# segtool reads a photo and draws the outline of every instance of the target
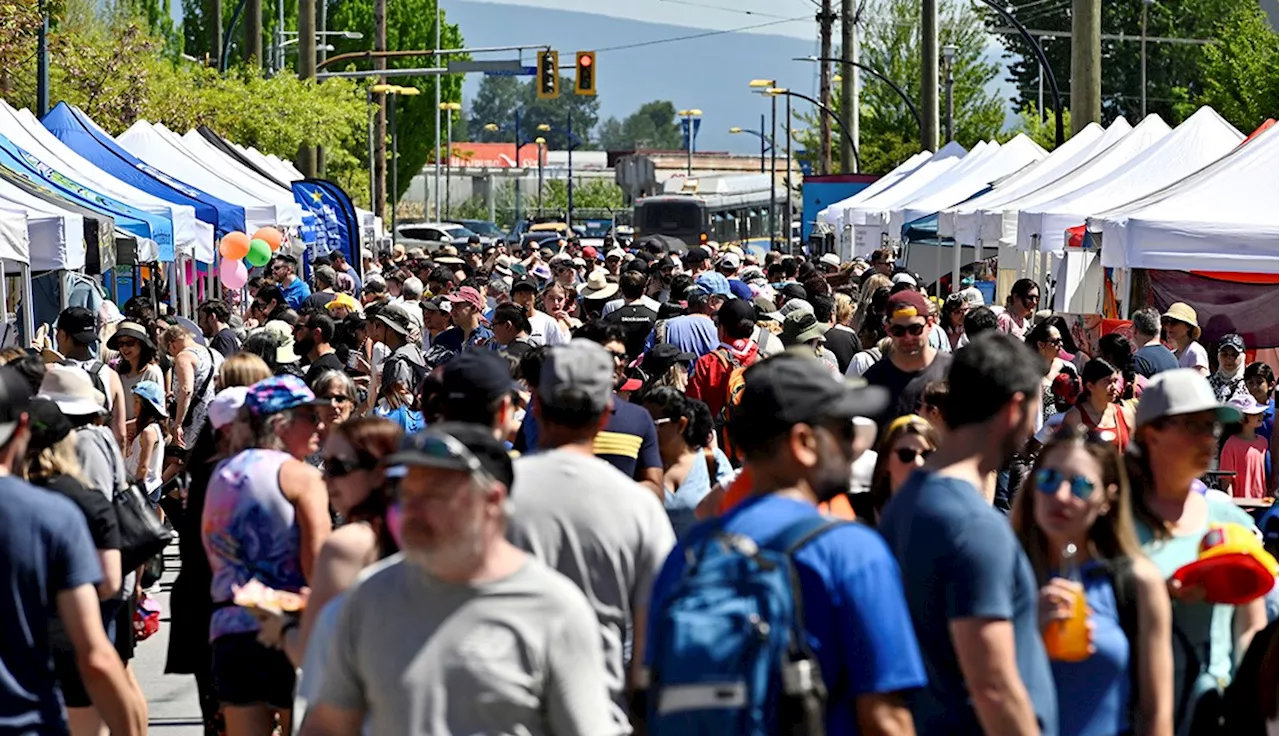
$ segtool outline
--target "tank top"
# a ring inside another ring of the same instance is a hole
[[[1081,662],[1050,662],[1059,703],[1088,704],[1088,707],[1059,707],[1059,736],[1109,736],[1131,732],[1129,704],[1130,695],[1130,645],[1121,624],[1114,590],[1105,568],[1091,559],[1081,569],[1086,600],[1093,613],[1090,620],[1094,627],[1092,639],[1096,652]]]
[[[192,389],[192,395],[188,409],[192,420],[183,430],[184,445],[188,448],[193,446],[207,418],[208,403],[212,400],[215,390],[212,372],[217,370],[221,362],[221,355],[203,346],[192,346],[182,350],[195,356],[196,364]],[[174,369],[172,395],[177,396],[178,372]],[[200,391],[203,386],[205,390],[202,394]]]
[[[1122,454],[1127,447],[1129,440],[1129,431],[1121,405],[1115,405],[1115,427],[1102,429],[1101,431],[1114,431],[1116,447]],[[1091,430],[1099,431],[1100,429],[1082,405],[1079,412],[1083,424]]]
[[[211,597],[215,607],[210,624],[210,642],[224,635],[258,631],[259,625],[247,611],[229,604],[233,597],[233,586],[242,586],[255,578],[272,589],[299,592],[305,585],[300,556],[300,535],[294,507],[284,495],[279,484],[280,467],[292,457],[284,452],[251,448],[225,461],[216,468],[208,486],[204,507],[202,539],[212,572]]]

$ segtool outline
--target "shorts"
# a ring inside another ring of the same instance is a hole
[[[212,672],[213,686],[219,702],[232,706],[266,705],[272,708],[287,711],[292,708],[295,686],[296,670],[283,651],[266,647],[257,642],[257,632],[225,634],[212,642]]]
[[[68,708],[84,708],[92,706],[92,701],[86,689],[77,665],[75,651],[66,649],[55,648],[51,651],[55,677],[63,696],[64,705]]]

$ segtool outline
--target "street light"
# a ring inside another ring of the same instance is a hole
[[[693,119],[701,117],[702,113],[700,109],[692,108],[677,111],[677,115],[685,119],[686,141],[686,175],[691,177],[692,169],[692,157],[694,145],[694,138]]]
[[[771,142],[770,149],[770,197],[768,215],[768,222],[771,245],[776,234],[775,224],[776,196],[776,143],[777,127],[776,123],[777,109],[776,96],[770,95],[771,116],[769,138]],[[747,86],[762,93],[767,89],[776,87],[776,80],[752,79]]]
[[[746,134],[753,135],[759,138],[761,143],[760,160],[760,169],[761,173],[765,173],[765,155],[768,149],[772,148],[771,143],[763,131],[764,127],[764,116],[762,113],[761,118],[761,131],[750,130],[735,126],[729,129],[729,133],[734,134]]]
[[[784,209],[783,233],[785,237],[786,246],[783,251],[789,252],[791,245],[792,199],[792,158],[791,105],[790,101],[792,94],[787,88],[767,87],[762,93],[774,98],[781,95],[786,97],[785,112],[786,165],[785,180],[785,187],[786,195]]]
[[[392,214],[391,212],[393,245],[396,243],[398,237],[397,228],[397,216],[399,192],[398,187],[398,154],[397,105],[393,102],[389,107],[392,144],[392,159],[391,163],[392,185]],[[371,87],[371,92],[410,97],[420,95],[420,89],[395,85],[378,84]]]
[[[956,55],[958,51],[958,47],[952,44],[946,44],[940,48],[944,72],[945,94],[945,108],[946,112],[945,125],[945,137],[947,142],[954,140],[953,114],[953,102],[954,64]]]
[[[451,205],[451,171],[452,149],[452,125],[453,113],[461,111],[462,107],[459,102],[443,102],[438,106],[441,111],[446,113],[446,143],[445,184],[445,218],[449,217]],[[436,186],[440,185],[437,180]]]
[[[546,142],[545,137],[540,136],[534,139],[538,147],[538,212],[540,217],[543,213],[543,200],[544,178],[543,153]],[[541,123],[538,127],[539,131],[545,128],[549,130],[550,126]]]

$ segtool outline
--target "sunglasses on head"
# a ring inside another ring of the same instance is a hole
[[[363,470],[371,470],[377,467],[377,460],[367,456],[361,455],[355,459],[348,459],[336,457],[326,457],[323,461],[323,469],[328,478],[341,478]]]
[[[1071,494],[1077,499],[1086,500],[1092,496],[1096,487],[1093,481],[1081,475],[1068,476],[1056,469],[1042,468],[1035,473],[1033,481],[1038,492],[1048,495],[1056,494],[1063,483],[1069,483]]]
[[[493,481],[493,476],[487,471],[476,456],[460,441],[451,435],[437,431],[429,431],[414,437],[412,445],[412,452],[434,458],[461,462],[469,474]],[[408,470],[403,466],[394,466],[387,471],[391,483],[389,487],[393,498],[398,502],[401,494],[399,484]]]
[[[927,460],[934,452],[931,450],[918,450],[911,448],[900,448],[892,451],[900,463],[909,464],[914,463],[917,457]]]
[[[902,325],[890,323],[886,327],[886,331],[891,337],[900,338],[908,334],[914,337],[922,335],[926,325],[922,323],[915,323],[908,325]]]

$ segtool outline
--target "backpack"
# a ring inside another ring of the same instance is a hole
[[[725,392],[722,407],[715,421],[717,432],[721,440],[722,448],[731,461],[737,462],[738,458],[728,433],[728,426],[741,400],[745,385],[745,371],[759,359],[758,354],[756,360],[745,363],[726,350],[719,348],[713,352],[729,372],[728,378],[725,383]]]
[[[82,363],[69,360],[64,360],[61,364],[67,366],[79,368],[87,373],[94,388],[98,391],[102,393],[106,401],[106,408],[110,410],[112,402],[112,397],[105,384],[99,372],[107,366],[102,361],[94,360]]]
[[[795,554],[808,543],[844,522],[817,515],[793,522],[762,546],[749,538],[714,529],[687,550],[689,565],[654,621],[648,676],[648,731],[665,736],[773,736],[784,733],[818,736],[824,733],[827,690],[805,633],[799,579],[793,562]]]

